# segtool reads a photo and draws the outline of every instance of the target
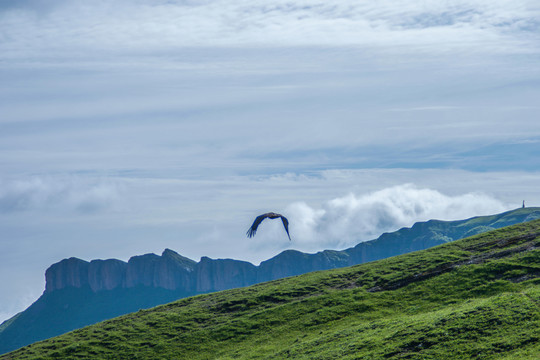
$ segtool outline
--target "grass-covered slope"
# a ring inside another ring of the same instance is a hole
[[[169,304],[123,316],[37,343],[3,356],[2,359],[74,359],[93,358],[116,359],[180,359],[297,358],[314,359],[393,358],[460,359],[469,358],[540,359],[540,219],[457,241],[426,250],[347,268],[317,272],[237,289],[183,299]]]

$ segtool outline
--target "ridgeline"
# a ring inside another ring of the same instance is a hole
[[[540,218],[540,208],[531,207],[517,209],[494,215],[474,217],[466,220],[450,221],[433,220],[415,223],[412,227],[381,235],[378,239],[362,242],[351,248],[339,251],[327,250],[309,254],[294,250],[287,250],[257,266],[247,262],[230,259],[211,259],[205,256],[199,262],[186,258],[167,248],[161,256],[150,254],[131,257],[127,263],[116,259],[86,261],[72,257],[51,265],[45,273],[46,285],[44,293],[30,307],[0,325],[0,354],[15,350],[26,345],[125,314],[167,303],[189,296],[241,287],[315,271],[346,267],[424,249],[488,231]]]
[[[345,268],[315,272],[236,289],[195,296],[109,320],[28,346],[0,357],[0,359],[82,359],[89,358],[112,359],[280,359],[284,358],[311,359],[404,358],[453,359],[536,359],[540,358],[540,219],[477,235],[417,252]]]

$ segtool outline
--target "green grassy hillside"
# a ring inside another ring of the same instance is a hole
[[[455,358],[540,359],[540,220],[535,220],[417,252],[346,268],[317,272],[256,285],[250,287],[191,297],[151,309],[129,314],[31,345],[1,357],[5,359],[77,359],[92,358],[115,359],[230,359],[247,358],[346,359],[413,358],[440,359]]]

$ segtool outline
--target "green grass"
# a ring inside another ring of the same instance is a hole
[[[237,289],[183,299],[172,303],[126,315],[31,345],[1,357],[5,359],[80,359],[89,358],[112,359],[358,359],[540,359],[540,219],[464,239],[426,250],[347,268],[317,272]]]

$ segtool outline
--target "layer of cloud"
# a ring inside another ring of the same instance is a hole
[[[449,220],[465,219],[474,216],[491,214],[501,212],[508,209],[508,205],[490,196],[480,193],[471,193],[455,196],[448,196],[436,190],[424,188],[419,188],[411,184],[407,184],[388,188],[366,194],[352,194],[327,201],[319,208],[312,207],[302,202],[292,204],[287,208],[287,212],[290,216],[292,233],[296,242],[303,246],[310,247],[314,249],[329,248],[341,248],[353,246],[359,242],[374,239],[384,232],[394,231],[402,227],[410,226],[415,222],[432,219]]]
[[[105,180],[99,181],[76,178],[66,179],[34,177],[23,180],[0,181],[0,213],[9,213],[27,211],[37,211],[44,214],[52,210],[68,211],[79,213],[93,213],[112,206],[118,198],[120,189],[117,183]]]
[[[540,122],[534,121],[539,88],[532,81],[540,72],[538,61],[522,52],[539,52],[538,43],[530,42],[539,12],[533,1],[510,3],[503,1],[412,2],[402,1],[324,3],[273,1],[196,1],[60,1],[46,10],[36,12],[45,2],[27,0],[3,10],[0,23],[1,84],[0,159],[6,172],[17,174],[24,172],[36,173],[85,171],[117,174],[128,172],[154,176],[156,172],[173,172],[179,178],[230,173],[301,171],[312,168],[407,167],[452,167],[474,169],[480,161],[464,161],[461,152],[491,145],[504,150],[507,139],[518,141],[540,136]],[[519,170],[535,165],[528,153],[517,149],[512,153],[521,154]],[[431,63],[418,47],[438,55]],[[381,55],[381,51],[402,52],[396,56]],[[492,156],[484,165],[493,171]]]
[[[395,52],[407,51],[412,53],[424,50],[441,53],[463,49],[486,52],[525,52],[536,51],[533,38],[540,25],[539,10],[534,0],[523,0],[515,2],[482,0],[443,2],[432,0],[419,3],[404,0],[396,1],[344,1],[336,3],[305,1],[290,2],[285,0],[263,1],[158,1],[149,0],[129,1],[66,1],[47,7],[43,1],[23,1],[19,6],[10,1],[2,13],[4,49],[12,51],[2,53],[4,58],[33,54],[48,49],[53,57],[62,53],[75,57],[90,59],[96,54],[81,54],[81,50],[108,50],[117,55],[121,52],[151,53],[163,55],[181,47],[234,46],[320,46],[353,45]],[[48,61],[42,57],[39,62]]]

